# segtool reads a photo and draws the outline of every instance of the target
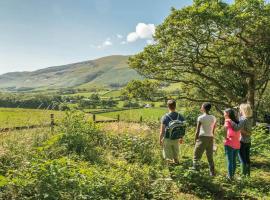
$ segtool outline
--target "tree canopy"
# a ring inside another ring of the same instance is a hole
[[[233,106],[243,102],[249,102],[255,111],[260,107],[261,102],[261,98],[264,93],[270,78],[270,4],[260,0],[237,0],[232,4],[228,4],[218,0],[195,0],[192,5],[179,10],[173,8],[171,13],[162,24],[157,27],[155,35],[155,43],[146,47],[143,52],[137,54],[129,59],[130,66],[135,69],[141,74],[149,78],[171,82],[178,82],[182,83],[180,98],[198,102],[210,101],[216,105],[220,110],[224,107]]]
[[[153,99],[157,94],[158,93],[159,83],[155,81],[146,80],[140,81],[142,80],[132,80],[134,81],[130,81],[122,90],[122,95],[124,95],[131,99],[133,98],[138,99],[140,98],[144,100],[153,100]]]

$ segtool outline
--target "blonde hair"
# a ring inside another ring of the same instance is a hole
[[[252,109],[251,108],[250,104],[241,104],[240,106],[240,110],[242,114],[246,117],[252,117],[253,113]]]

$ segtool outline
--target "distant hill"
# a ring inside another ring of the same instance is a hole
[[[65,65],[46,68],[31,72],[14,72],[5,74],[0,76],[0,89],[3,90],[13,91],[42,90],[50,89],[69,88],[71,87],[74,88],[109,87],[121,86],[133,79],[141,79],[142,77],[134,70],[129,68],[128,63],[127,65],[128,56],[114,55],[116,56],[110,56],[88,61]]]

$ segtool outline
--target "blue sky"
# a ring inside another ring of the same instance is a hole
[[[151,42],[151,34],[149,37],[154,25],[160,24],[169,13],[172,6],[178,8],[191,4],[193,0],[0,0],[0,74],[12,71],[26,71],[52,66],[88,60],[104,56],[118,54],[129,55],[141,51],[146,44]],[[142,23],[138,26],[137,34],[135,30],[138,23]],[[132,33],[127,39],[127,36]]]

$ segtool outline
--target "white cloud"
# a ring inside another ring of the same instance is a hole
[[[120,44],[124,45],[128,43],[126,41],[122,41]]]
[[[134,32],[129,33],[127,37],[127,42],[134,42],[138,40],[139,39],[148,39],[147,42],[152,41],[153,36],[155,33],[155,25],[153,24],[138,23],[136,27],[136,31]]]
[[[101,49],[102,48],[109,47],[107,46],[111,46],[114,44],[112,43],[110,38],[107,38],[102,44],[97,46],[97,48]]]
[[[108,40],[103,42],[103,46],[111,46],[112,44],[112,42]]]
[[[145,39],[153,38],[151,37],[154,35],[155,31],[155,25],[153,24],[138,23],[136,27],[136,32],[140,38]]]
[[[122,39],[123,37],[123,35],[119,34],[116,35],[118,39]]]
[[[129,33],[127,37],[127,42],[135,42],[139,37],[137,33],[135,32],[131,32],[133,33]]]

